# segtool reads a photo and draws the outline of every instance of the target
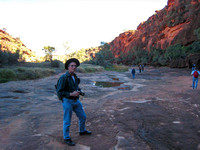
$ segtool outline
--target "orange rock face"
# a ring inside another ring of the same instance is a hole
[[[26,47],[19,38],[14,38],[5,31],[0,29],[0,49],[3,51],[11,52],[12,53],[16,53],[16,51],[20,51],[19,52],[22,56],[19,61],[32,61],[32,57],[35,57],[35,53]]]
[[[135,47],[138,48],[150,50],[154,47],[154,48],[165,49],[172,45],[177,44],[181,44],[185,46],[189,45],[199,39],[195,33],[196,29],[200,28],[200,0],[168,0],[168,4],[162,10],[158,11],[146,21],[140,24],[135,31],[130,30],[121,34],[117,37],[110,43],[111,49],[116,57],[119,56],[120,52],[126,53]]]

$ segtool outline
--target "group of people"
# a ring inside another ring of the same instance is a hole
[[[79,120],[79,134],[80,136],[85,135],[90,135],[93,133],[90,131],[86,130],[85,126],[86,118],[86,114],[83,108],[82,104],[79,100],[79,96],[83,94],[82,93],[79,87],[80,80],[75,73],[77,68],[80,64],[79,60],[73,58],[68,60],[67,60],[65,64],[66,73],[61,76],[58,81],[56,86],[56,90],[58,97],[62,102],[63,109],[64,113],[63,118],[63,134],[64,142],[70,146],[74,146],[75,144],[72,140],[70,136],[70,129],[72,113],[74,111],[76,114]],[[194,64],[192,70],[191,74],[193,77],[193,82],[192,86],[194,88],[192,89],[197,88],[198,81],[198,77],[200,73]],[[140,74],[144,69],[144,65],[138,65],[139,71]],[[132,70],[132,74],[134,80],[135,76],[136,71],[133,66]]]
[[[140,73],[144,71],[144,65],[139,64],[138,66],[139,72]],[[135,78],[135,75],[136,71],[134,67],[134,64],[131,71],[133,79]]]

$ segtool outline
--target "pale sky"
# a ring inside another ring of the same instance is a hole
[[[6,28],[8,33],[14,37],[19,37],[26,46],[28,48],[40,54],[42,53],[42,48],[45,46],[54,46],[59,54],[66,52],[65,48],[63,46],[64,42],[68,42],[69,50],[72,51],[78,50],[82,48],[90,48],[99,46],[101,41],[110,42],[120,34],[127,30],[135,30],[140,23],[146,20],[155,13],[155,10],[159,10],[163,8],[167,5],[167,0],[0,0],[0,22],[0,29]]]

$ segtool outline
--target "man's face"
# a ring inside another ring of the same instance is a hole
[[[70,73],[74,73],[76,70],[77,66],[75,62],[71,62],[68,67],[69,74]]]

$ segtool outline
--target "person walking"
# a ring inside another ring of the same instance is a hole
[[[142,68],[141,64],[138,65],[139,71],[140,74],[142,69]]]
[[[198,77],[200,74],[200,72],[196,69],[194,69],[191,73],[193,79],[192,86],[193,90],[195,87],[197,90],[198,81]]]
[[[86,117],[86,115],[81,103],[79,99],[79,95],[81,94],[78,84],[80,83],[80,80],[75,73],[76,70],[80,63],[78,59],[73,58],[68,60],[67,60],[65,64],[65,69],[67,70],[65,74],[61,75],[57,83],[57,94],[60,100],[62,100],[62,104],[64,113],[63,120],[63,134],[64,142],[70,146],[74,146],[76,144],[71,140],[70,133],[70,129],[72,113],[74,111],[79,120],[79,135],[91,135],[92,132],[91,131],[87,131],[85,127]]]
[[[142,68],[142,73],[144,70],[144,64],[140,67]]]
[[[192,71],[194,71],[196,67],[196,65],[194,63],[192,66]]]
[[[135,70],[133,66],[131,73],[132,73],[133,80],[135,77]]]

